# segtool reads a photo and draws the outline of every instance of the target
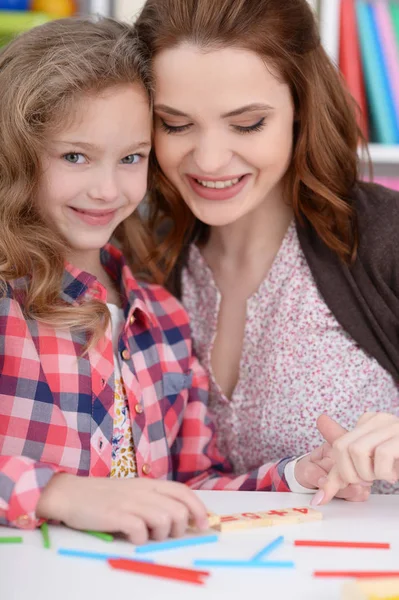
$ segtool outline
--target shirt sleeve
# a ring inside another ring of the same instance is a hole
[[[23,529],[33,529],[43,522],[36,517],[36,509],[41,493],[54,474],[60,470],[54,465],[37,462],[32,459],[26,457],[0,456],[0,525],[15,527]]]
[[[290,491],[284,474],[285,466],[293,457],[288,457],[276,462],[267,463],[245,474],[237,476],[233,473],[231,465],[227,459],[221,455],[217,448],[215,430],[207,407],[208,399],[208,377],[196,358],[192,357],[191,362],[191,368],[193,377],[191,390],[179,433],[171,449],[174,462],[174,475],[175,479],[188,485],[194,489],[222,490]]]
[[[313,494],[319,491],[315,488],[307,488],[301,485],[298,481],[295,476],[295,467],[298,461],[308,455],[306,454],[301,456],[290,461],[286,464],[284,472],[285,478],[289,487],[291,492],[296,493],[309,494]]]
[[[15,381],[27,379],[27,373],[34,375],[34,362],[29,360],[30,355],[29,350],[33,345],[25,320],[18,303],[12,296],[12,291],[9,287],[7,294],[0,300],[0,525],[30,529],[37,527],[42,521],[38,520],[35,513],[41,492],[55,473],[60,470],[56,465],[44,463],[22,455],[26,433],[31,425],[29,414],[19,412],[15,392]]]

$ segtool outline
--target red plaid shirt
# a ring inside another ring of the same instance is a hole
[[[86,335],[78,331],[56,329],[25,317],[21,306],[21,280],[10,283],[0,305],[0,524],[31,528],[38,525],[35,510],[41,491],[55,472],[63,471],[84,476],[106,477],[110,475],[114,408],[114,354],[110,327],[99,344],[82,356]],[[264,466],[245,475],[233,475],[229,464],[216,449],[214,430],[207,411],[208,382],[205,373],[193,355],[187,314],[177,300],[161,287],[137,282],[117,249],[109,245],[102,252],[102,265],[118,284],[124,300],[125,325],[119,339],[119,362],[128,398],[139,476],[182,481],[194,488],[289,491],[283,473],[286,460]],[[67,265],[61,295],[65,302],[72,304],[87,296],[96,297],[106,303],[106,290],[94,277]]]

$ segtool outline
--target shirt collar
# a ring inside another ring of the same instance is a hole
[[[155,317],[150,307],[146,302],[142,287],[138,283],[127,264],[121,251],[111,244],[107,244],[101,251],[101,262],[107,272],[116,283],[125,302],[124,310],[126,319],[134,313],[138,316],[137,311],[142,316],[149,326],[155,324]],[[81,270],[70,263],[66,262],[62,284],[61,299],[70,304],[74,304],[83,298],[95,298],[105,303],[107,300],[107,289],[91,274]]]

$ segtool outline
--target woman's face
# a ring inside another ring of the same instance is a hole
[[[291,161],[293,137],[294,107],[289,87],[281,81],[258,55],[250,51],[234,47],[206,52],[195,45],[183,44],[178,47],[161,52],[154,61],[156,82],[155,99],[155,147],[158,160],[163,172],[178,190],[196,217],[208,225],[219,226],[232,223],[266,203],[271,207],[282,200],[282,180]]]

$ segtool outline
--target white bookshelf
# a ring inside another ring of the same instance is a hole
[[[390,145],[374,144],[370,144],[369,147],[370,152],[373,163],[378,164],[396,164],[399,171],[399,145]],[[396,174],[399,175],[399,172]]]

